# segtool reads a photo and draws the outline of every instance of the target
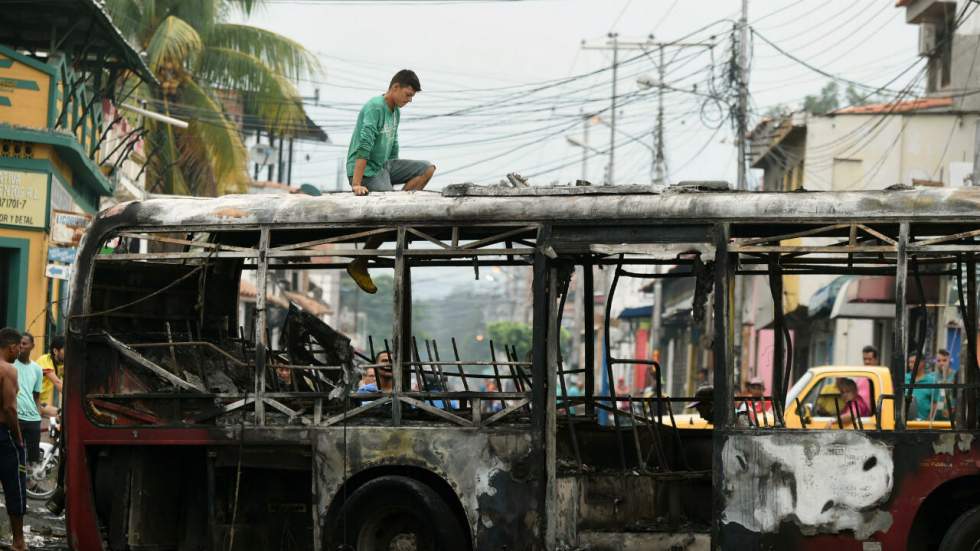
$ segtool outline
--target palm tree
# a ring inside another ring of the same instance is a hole
[[[222,99],[230,94],[244,101],[245,114],[254,117],[265,130],[288,137],[308,123],[294,81],[316,75],[321,71],[316,58],[300,44],[280,35],[257,27],[228,22],[235,9],[248,16],[262,0],[107,0],[106,7],[123,34],[145,53],[148,64],[160,83],[159,87],[135,83],[135,97],[147,102],[152,110],[190,121],[187,130],[149,120],[144,121],[147,157],[147,188],[173,194],[216,195],[245,191],[248,182],[246,149],[238,126],[231,118]],[[123,82],[121,94],[129,91]]]

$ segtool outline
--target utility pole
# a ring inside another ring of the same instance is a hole
[[[741,14],[738,23],[739,30],[738,77],[737,134],[738,157],[737,190],[748,190],[746,168],[746,138],[748,130],[747,126],[748,106],[748,82],[749,78],[748,63],[748,0],[742,0]]]
[[[612,77],[611,112],[610,119],[610,143],[608,165],[608,177],[607,181],[608,185],[615,185],[615,139],[617,111],[617,93],[618,71],[618,56],[619,46],[618,33],[610,33],[609,35],[612,40],[613,50]]]
[[[619,40],[617,33],[610,33],[605,45],[586,45],[583,40],[583,50],[611,50],[613,55],[612,76],[612,91],[609,121],[610,132],[609,163],[607,169],[608,183],[613,184],[615,180],[615,163],[617,106],[618,54],[620,50],[637,50],[649,53],[656,47],[659,51],[658,82],[652,84],[648,78],[640,85],[648,87],[658,86],[658,109],[656,135],[652,170],[654,183],[666,183],[666,166],[664,128],[664,97],[667,86],[665,82],[666,74],[665,52],[667,48],[714,48],[714,43],[655,42],[653,35],[648,36],[647,40],[640,42]]]
[[[583,143],[584,147],[582,149],[582,171],[581,180],[585,181],[589,181],[588,174],[589,141],[589,130],[591,115],[586,113],[582,115],[583,123]]]
[[[654,165],[653,183],[660,185],[664,185],[666,178],[666,173],[664,149],[664,89],[665,73],[664,50],[664,44],[658,46],[659,53],[658,80],[660,84],[658,88],[658,109],[656,135],[656,151]]]

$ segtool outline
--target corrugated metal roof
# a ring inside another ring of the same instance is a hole
[[[923,98],[907,101],[871,104],[860,106],[854,106],[836,110],[831,114],[875,114],[904,113],[917,111],[934,110],[942,110],[953,105],[953,98],[947,97],[938,97],[934,98]]]

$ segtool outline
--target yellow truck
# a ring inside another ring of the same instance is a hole
[[[784,419],[786,428],[803,428],[804,423],[809,429],[837,428],[837,411],[843,414],[846,410],[839,396],[836,381],[842,378],[852,379],[858,386],[859,394],[871,407],[871,415],[861,416],[859,426],[865,429],[876,429],[880,418],[882,430],[894,430],[894,410],[896,401],[890,397],[895,393],[889,368],[882,366],[863,366],[826,366],[810,368],[790,389],[787,395]],[[908,420],[906,426],[911,429],[950,429],[952,424],[948,421]],[[848,422],[845,428],[854,428]]]
[[[871,409],[871,415],[861,416],[858,427],[865,429],[878,429],[878,419],[881,419],[881,430],[893,430],[895,401],[891,397],[894,393],[891,374],[886,366],[823,366],[810,368],[790,389],[787,395],[784,417],[785,427],[792,429],[838,429],[837,414],[846,412],[846,408],[840,397],[836,381],[842,378],[852,379],[858,386],[858,393]],[[683,429],[710,428],[710,424],[694,413],[675,415],[677,426]],[[950,429],[952,424],[948,421],[908,420],[906,426],[911,429]],[[771,411],[754,416],[747,413],[748,421],[752,424],[773,426],[774,417]],[[845,429],[854,429],[853,424],[845,422]],[[746,406],[739,402],[736,409],[745,410]]]

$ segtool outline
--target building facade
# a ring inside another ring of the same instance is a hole
[[[112,196],[119,171],[139,142],[138,132],[121,136],[115,128],[125,118],[112,116],[117,84],[126,74],[153,83],[153,76],[136,51],[121,37],[100,3],[93,1],[54,1],[36,4],[15,3],[4,7],[4,28],[0,30],[0,288],[0,324],[30,331],[41,339],[61,329],[68,290],[67,279],[83,229],[99,209],[102,198]]]

